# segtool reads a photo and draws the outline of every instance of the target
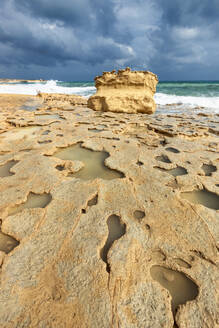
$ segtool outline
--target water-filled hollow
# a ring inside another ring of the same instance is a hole
[[[42,105],[42,100],[36,99],[31,99],[27,101],[24,105],[19,108],[22,110],[24,110],[32,112],[34,111]]]
[[[163,155],[159,156],[158,155],[155,159],[162,162],[167,163],[171,163],[171,162],[168,157],[169,156]]]
[[[14,165],[18,163],[18,161],[10,160],[12,161],[10,161],[5,164],[0,166],[0,177],[5,177],[14,175],[14,173],[9,170],[14,166]]]
[[[205,189],[201,190],[196,190],[189,192],[182,192],[181,195],[182,198],[187,200],[191,202],[196,204],[200,204],[206,207],[217,210],[219,209],[219,196],[216,194]]]
[[[144,218],[145,216],[145,212],[140,210],[135,210],[133,214],[136,219],[140,220]]]
[[[178,167],[168,170],[167,169],[167,173],[168,173],[176,177],[177,176],[186,175],[188,173],[186,169],[180,166],[176,166]]]
[[[173,314],[175,315],[177,308],[180,304],[184,304],[188,301],[194,300],[197,296],[199,291],[197,285],[190,279],[186,275],[181,272],[176,271],[157,265],[153,265],[150,270],[151,275],[154,280],[160,283],[160,285],[167,289],[171,295],[173,301],[171,302]]]
[[[26,202],[23,203],[15,206],[11,208],[8,210],[8,214],[11,215],[15,214],[27,208],[44,208],[50,203],[51,199],[52,199],[51,194],[44,193],[42,194],[36,194],[31,192],[28,196]]]
[[[120,238],[125,234],[126,230],[126,224],[121,221],[119,216],[115,215],[111,215],[108,219],[107,221],[108,229],[108,237],[105,244],[100,253],[100,255],[102,259],[107,265],[106,269],[108,273],[109,271],[110,273],[110,268],[107,259],[107,257],[109,250],[111,247],[114,241],[119,239]]]
[[[4,233],[0,231],[0,251],[2,251],[8,254],[11,251],[17,246],[19,245],[19,242],[17,240],[10,236],[5,234]]]
[[[206,176],[211,176],[213,172],[216,172],[217,170],[216,166],[208,164],[203,164],[202,166],[202,170],[204,171]]]
[[[80,161],[84,163],[84,167],[79,171],[71,174],[73,177],[78,178],[85,180],[88,180],[97,178],[101,178],[107,180],[115,179],[124,177],[123,173],[109,168],[104,164],[105,160],[110,155],[104,151],[95,151],[85,148],[81,147],[80,143],[77,144],[58,151],[53,156],[63,160],[72,160],[72,161],[76,160]]]
[[[169,147],[165,149],[168,151],[174,153],[179,153],[181,152],[177,149],[172,147]]]
[[[59,120],[61,119],[59,115],[57,114],[35,114],[35,118],[42,119],[59,119]]]

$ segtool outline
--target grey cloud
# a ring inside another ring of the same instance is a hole
[[[90,6],[89,1],[85,0],[73,0],[75,1],[68,0],[64,1],[64,6],[63,1],[55,0],[51,1],[45,0],[32,1],[24,0],[14,2],[14,4],[18,10],[26,11],[26,13],[30,13],[34,16],[44,18],[48,20],[56,20],[64,23],[70,23],[73,25],[78,25],[76,24],[83,25],[89,18]]]
[[[59,24],[67,26],[71,26],[77,29],[83,28],[87,28],[87,32],[96,30],[100,34],[110,34],[110,28],[114,22],[115,18],[113,10],[113,2],[110,0],[106,1],[98,0],[67,0],[63,1],[57,0],[43,0],[33,1],[25,0],[15,1],[14,3],[17,9],[33,15],[33,16],[51,21],[55,21]]]
[[[170,1],[166,1],[164,5],[163,0],[159,0],[162,7],[164,21],[169,25],[181,25],[192,26],[195,24],[204,24],[211,21],[218,15],[219,8],[219,4],[218,0],[214,0],[210,1],[206,0],[199,1],[201,0],[184,0],[183,2],[180,0]]]
[[[31,0],[1,0],[0,7],[0,74],[8,75],[15,66],[17,74],[24,74],[27,79],[29,74],[45,73],[45,79],[56,74],[55,78],[69,78],[71,69],[78,77],[82,76],[90,78],[91,74],[98,74],[103,70],[122,67],[127,65],[133,68],[148,69],[160,75],[161,79],[183,78],[194,72],[193,78],[213,78],[219,74],[219,66],[217,57],[219,49],[218,40],[219,25],[217,15],[219,11],[219,0],[206,1],[192,0],[166,0],[138,0],[134,2],[130,0],[110,0],[106,1],[98,0]],[[209,71],[212,77],[208,76]]]

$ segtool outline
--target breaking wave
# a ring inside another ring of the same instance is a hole
[[[174,109],[174,110],[198,108],[201,109],[207,109],[214,112],[219,112],[219,82],[214,82],[162,82],[158,84],[157,91],[155,95],[155,100],[159,108],[165,108],[169,110]],[[12,83],[0,83],[0,94],[14,94],[37,95],[38,92],[45,93],[75,94],[87,97],[95,93],[96,89],[93,82],[66,82],[55,80],[49,80],[49,81],[30,83],[26,82]]]
[[[84,96],[88,96],[93,93],[94,93],[96,89],[93,85],[88,85],[94,83],[71,83],[63,82],[55,80],[50,80],[46,82],[36,83],[11,83],[3,84],[5,83],[0,84],[0,93],[3,94],[14,94],[37,95],[38,92],[44,93],[50,93],[71,94],[76,94]]]

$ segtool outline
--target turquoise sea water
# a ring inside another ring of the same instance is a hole
[[[176,81],[172,82],[166,81],[162,81],[158,83],[157,88],[157,93],[162,93],[166,94],[182,96],[209,97],[219,97],[219,81]],[[75,87],[79,87],[83,88],[95,86],[93,82],[63,82],[59,81],[61,82],[56,82],[57,86],[64,87],[68,87],[70,88]]]
[[[185,96],[204,97],[219,97],[219,81],[194,81],[196,82],[188,81],[179,82],[181,81],[177,82],[159,82],[158,86],[157,87],[157,92],[167,94],[172,94],[180,96]]]
[[[219,81],[160,81],[157,86],[157,91],[155,95],[155,100],[158,107],[163,109],[168,107],[168,111],[173,110],[181,110],[189,109],[189,110],[197,108],[213,112],[219,113]],[[70,82],[49,80],[51,81],[47,81],[38,83],[29,83],[25,82],[21,83],[4,83],[0,84],[0,93],[28,94],[33,95],[37,94],[39,92],[68,94],[76,94],[88,97],[96,92],[96,90],[93,82],[88,81],[76,82]]]

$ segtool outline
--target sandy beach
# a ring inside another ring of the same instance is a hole
[[[0,326],[5,327],[149,327],[152,321],[154,327],[172,327],[174,323],[181,327],[216,327],[218,315],[216,280],[218,276],[217,261],[218,222],[219,208],[218,115],[188,114],[153,115],[100,112],[96,112],[86,107],[86,101],[79,97],[63,95],[45,95],[41,97],[13,95],[0,95],[0,193],[1,226],[0,241],[1,285],[0,302],[4,306],[0,312]],[[32,102],[41,106],[33,108]]]

